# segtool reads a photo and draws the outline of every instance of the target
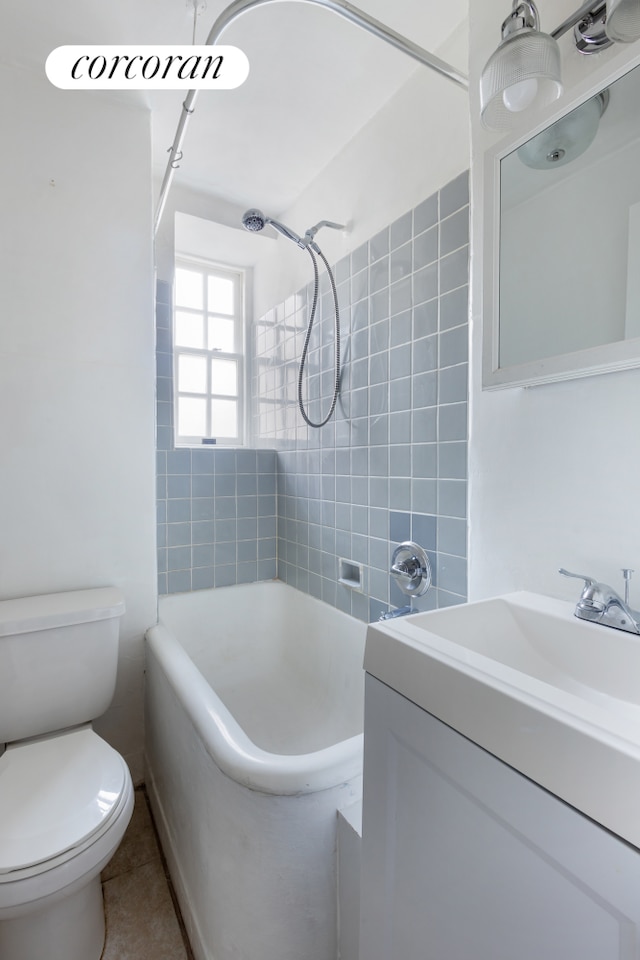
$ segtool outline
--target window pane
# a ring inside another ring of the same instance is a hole
[[[211,404],[212,435],[228,438],[233,438],[238,435],[237,418],[237,401],[233,400],[226,400],[212,399]]]
[[[181,392],[200,393],[207,393],[207,381],[206,358],[181,354],[178,358],[178,389]]]
[[[221,394],[231,396],[237,396],[238,390],[237,362],[233,360],[213,359],[211,362],[211,392],[215,394]]]
[[[231,315],[234,313],[234,284],[233,280],[223,277],[215,276],[208,276],[208,307],[210,311]]]
[[[181,268],[176,268],[175,275],[175,301],[177,306],[190,307],[198,309],[203,307],[203,289],[202,274],[198,271]]]
[[[235,323],[233,320],[217,317],[208,317],[208,349],[213,350],[220,350],[224,352],[231,353],[235,352]]]
[[[180,311],[176,311],[175,318],[175,344],[178,346],[198,348],[203,348],[204,344],[204,340],[203,319],[202,315],[188,313]]]
[[[178,400],[178,434],[182,436],[204,436],[206,432],[206,399],[181,397]]]

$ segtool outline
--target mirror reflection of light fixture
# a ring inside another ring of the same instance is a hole
[[[513,0],[513,10],[502,25],[502,41],[487,63],[482,73],[480,84],[482,124],[491,129],[507,129],[513,121],[513,115],[549,104],[559,97],[562,91],[559,48],[552,36],[540,32],[538,11],[533,0]]]
[[[609,103],[609,91],[606,90],[593,97],[521,146],[517,151],[519,159],[526,165],[535,169],[550,169],[570,163],[586,151],[595,138],[601,118]]]

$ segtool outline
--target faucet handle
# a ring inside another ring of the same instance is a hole
[[[581,596],[577,603],[576,610],[576,615],[580,616],[584,619],[597,619],[605,609],[605,604],[601,598],[602,585],[596,579],[580,574],[572,573],[561,567],[558,572],[565,576],[585,581]],[[577,611],[581,611],[579,615]]]
[[[427,591],[431,584],[432,578],[430,563],[427,554],[421,546],[411,541],[407,541],[400,544],[393,552],[390,572],[402,592],[409,596],[416,597],[421,596]]]
[[[563,575],[567,577],[573,578],[580,579],[584,580],[586,589],[597,585],[597,581],[593,578],[580,574],[572,573],[561,567],[558,572]]]

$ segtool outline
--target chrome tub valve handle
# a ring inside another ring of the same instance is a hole
[[[421,596],[428,590],[432,580],[430,563],[426,553],[422,547],[411,541],[406,541],[398,546],[393,554],[390,572],[402,592],[409,596],[416,597]]]

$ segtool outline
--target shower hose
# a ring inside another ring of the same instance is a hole
[[[334,278],[328,262],[316,243],[305,246],[312,260],[314,272],[314,290],[313,297],[298,374],[298,404],[300,412],[307,425],[313,428],[320,428],[328,423],[334,412],[337,402],[340,386],[340,321],[337,291]],[[326,416],[319,422],[312,421],[306,412],[303,399],[303,382],[309,344],[312,333],[317,307],[319,288],[319,275],[316,254],[323,260],[330,282],[334,304],[335,327],[334,348],[335,363],[334,367],[335,375],[333,396],[329,410]]]

